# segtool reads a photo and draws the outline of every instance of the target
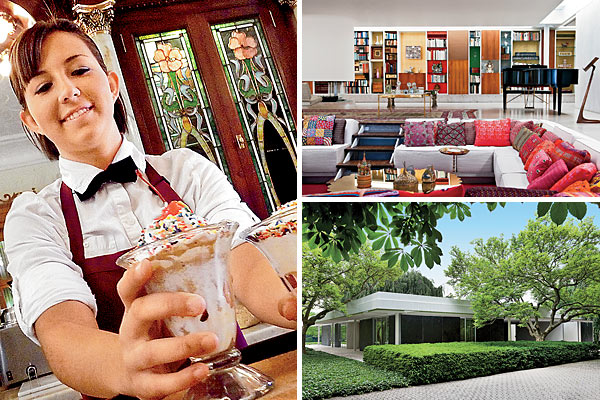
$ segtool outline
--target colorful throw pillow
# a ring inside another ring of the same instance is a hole
[[[524,126],[531,130],[533,127],[533,121],[525,121],[511,120],[511,126],[510,137],[509,135],[511,145],[512,145],[517,135],[522,127]]]
[[[504,119],[502,120],[487,121],[479,120],[475,120],[476,137],[474,145],[477,146],[510,146],[510,119]]]
[[[590,189],[591,191],[596,193],[600,193],[600,172],[599,170],[590,180]]]
[[[564,160],[560,159],[552,164],[543,174],[543,175],[536,179],[528,185],[527,189],[544,189],[548,190],[557,182],[568,173],[568,169],[565,164]]]
[[[552,186],[550,190],[555,190],[561,192],[566,188],[573,183],[577,181],[583,180],[588,181],[592,178],[597,171],[596,164],[587,162],[589,163],[584,163],[577,166],[570,171]]]
[[[430,146],[434,146],[434,127],[435,123],[432,121],[420,121],[418,122],[409,122],[405,123],[404,128],[404,132],[405,138],[404,143],[407,147]]]
[[[533,126],[532,131],[536,133],[541,137],[547,130],[541,126],[541,124],[537,125],[534,125],[534,128]]]
[[[549,154],[555,163],[559,159],[563,159],[570,170],[579,165],[590,161],[591,157],[590,153],[586,150],[580,150],[575,148],[569,143],[564,141],[554,145],[556,146],[554,148]]]
[[[551,142],[547,140],[543,140],[540,144],[538,144],[531,154],[527,160],[525,164],[525,170],[529,170],[530,165],[532,160],[532,156],[536,154],[538,151],[543,150],[548,154],[550,150],[554,147],[554,143]]]
[[[538,136],[534,134],[529,137],[525,142],[521,148],[520,152],[519,150],[519,155],[523,163],[524,164],[525,164],[528,158],[536,147],[540,144],[542,143],[542,139]]]
[[[562,140],[561,138],[552,132],[547,130],[542,136],[542,138],[550,141],[554,143],[555,142],[558,140]]]
[[[532,161],[527,171],[527,178],[529,183],[533,182],[534,180],[543,175],[546,170],[551,166],[552,160],[544,150],[540,150],[531,157]]]
[[[437,125],[437,131],[435,137],[435,144],[443,146],[462,146],[466,145],[466,140],[464,123],[461,122],[457,123],[450,123],[442,122]]]
[[[332,134],[332,143],[335,144],[344,144],[345,142],[345,133],[346,119],[342,118],[336,118],[334,122],[334,124]]]
[[[464,123],[466,141],[466,145],[474,145],[476,137],[476,132],[475,125],[474,121],[468,121]]]
[[[532,135],[534,135],[534,132],[526,127],[522,127],[516,137],[512,144],[513,148],[518,151],[520,151],[522,146],[528,138]]]
[[[589,182],[584,180],[580,180],[573,183],[563,190],[563,192],[590,192],[590,186]]]
[[[332,137],[335,115],[325,116],[320,116],[316,115],[309,118],[303,131],[302,142],[303,145],[332,145]]]

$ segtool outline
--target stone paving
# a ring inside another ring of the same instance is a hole
[[[464,380],[396,389],[353,396],[332,398],[338,400],[386,400],[390,399],[415,400],[589,400],[600,399],[600,360],[587,361],[556,366],[500,374]]]
[[[320,351],[339,356],[352,359],[363,362],[363,352],[358,350],[348,349],[344,347],[336,347],[321,345],[307,345],[307,348],[314,349],[312,350]]]

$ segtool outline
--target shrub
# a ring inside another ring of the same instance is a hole
[[[315,400],[339,396],[345,396],[389,389],[397,387],[407,387],[408,381],[397,372],[384,370],[362,363],[362,362],[307,349],[307,353],[302,356],[302,400]]]
[[[599,346],[592,343],[562,342],[523,342],[484,342],[476,343],[470,342],[409,344],[403,345],[382,345],[366,347],[363,355],[364,362],[377,367],[398,372],[405,376],[411,385],[423,384],[471,378],[510,371],[542,367],[597,358]]]

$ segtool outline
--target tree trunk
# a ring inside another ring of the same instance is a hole
[[[307,329],[313,324],[309,325],[305,323],[304,323],[302,327],[302,353],[305,354],[306,352],[306,335]]]

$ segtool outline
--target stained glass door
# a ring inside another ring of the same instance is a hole
[[[279,75],[272,58],[259,20],[255,18],[219,24],[211,26],[228,84],[244,129],[245,140],[249,143],[255,168],[263,189],[272,206],[279,205],[281,200],[286,201],[295,198],[295,188],[289,186],[290,176],[294,177],[297,165],[296,154],[296,130],[292,116]]]
[[[282,11],[278,1],[266,0],[260,3],[241,1],[228,3],[196,2],[160,6],[161,19],[156,18],[156,10],[130,10],[116,15],[112,36],[145,148],[148,153],[157,154],[177,147],[187,147],[210,159],[225,173],[243,199],[260,217],[264,217],[282,203],[296,198],[297,167],[295,110],[296,104],[296,44],[295,19]]]

